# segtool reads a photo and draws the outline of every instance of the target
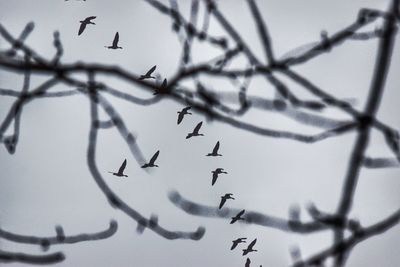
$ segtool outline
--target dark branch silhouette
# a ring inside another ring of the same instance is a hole
[[[47,249],[52,245],[63,244],[72,244],[80,242],[91,241],[99,240],[108,238],[114,235],[118,228],[118,223],[114,220],[110,220],[109,228],[100,232],[89,234],[83,233],[85,234],[71,235],[72,236],[66,235],[62,235],[58,234],[52,237],[45,237],[29,236],[17,234],[1,229],[0,230],[0,237],[13,242],[19,243],[30,244],[34,244],[42,246]],[[56,230],[61,228],[57,227],[56,226]]]
[[[248,210],[223,207],[227,199],[232,199],[230,194],[223,195],[219,206],[207,206],[184,199],[177,191],[169,194],[170,201],[178,208],[191,215],[231,220],[231,223],[242,223],[274,228],[286,232],[307,234],[329,230],[334,231],[334,241],[331,246],[306,259],[302,258],[299,249],[292,253],[294,266],[322,265],[329,258],[333,258],[337,267],[344,266],[351,251],[356,245],[397,225],[400,219],[400,210],[368,227],[362,227],[360,222],[349,217],[356,191],[361,168],[388,168],[400,166],[400,138],[397,130],[381,121],[377,115],[390,65],[399,20],[399,0],[392,0],[388,11],[361,9],[352,23],[340,30],[330,34],[322,28],[320,39],[297,47],[277,58],[274,53],[267,23],[255,0],[246,0],[263,48],[265,59],[261,61],[213,0],[191,0],[189,20],[185,18],[176,0],[171,0],[168,6],[156,0],[145,0],[149,5],[172,20],[172,29],[177,35],[182,46],[179,69],[170,77],[151,76],[156,69],[156,65],[141,75],[118,66],[84,62],[62,63],[64,51],[60,34],[57,30],[53,34],[54,57],[47,59],[24,43],[34,28],[34,23],[28,23],[16,39],[0,24],[0,35],[10,47],[0,51],[0,68],[23,75],[23,85],[20,91],[0,87],[0,95],[16,98],[0,125],[0,140],[10,155],[16,153],[25,105],[35,100],[83,95],[89,99],[90,111],[90,126],[87,151],[87,165],[94,180],[111,206],[123,212],[137,223],[137,232],[142,233],[147,227],[165,239],[183,239],[200,240],[205,233],[205,227],[198,227],[196,231],[172,231],[160,226],[158,216],[154,214],[147,219],[124,201],[107,185],[96,163],[96,150],[99,130],[115,128],[128,147],[139,166],[154,167],[159,151],[146,163],[138,140],[127,127],[124,119],[107,98],[114,97],[135,105],[155,105],[166,99],[172,100],[183,106],[178,116],[177,124],[181,123],[188,110],[204,115],[207,120],[214,120],[248,132],[272,138],[286,139],[309,144],[356,131],[356,139],[350,159],[337,209],[334,213],[321,212],[313,204],[307,207],[311,220],[307,222],[300,221],[300,208],[293,206],[289,209],[289,218],[285,219]],[[378,39],[378,47],[374,72],[365,107],[359,111],[351,103],[335,96],[325,88],[321,88],[292,68],[310,61],[335,49],[347,41],[359,42]],[[40,245],[44,248],[57,244],[66,244],[110,238],[117,230],[117,222],[111,221],[109,229],[94,234],[66,235],[61,225],[56,227],[56,237],[23,236],[0,229],[0,237],[13,242]],[[245,114],[254,109],[263,112],[273,112],[291,119],[300,124],[316,127],[322,131],[308,135],[287,130],[276,130],[261,124],[246,121]],[[0,262],[18,262],[36,264],[49,264],[62,261],[66,257],[61,252],[37,255],[0,251]],[[377,158],[366,155],[372,130],[377,130],[384,138],[393,155]],[[260,77],[275,90],[276,99],[248,94],[248,87],[254,77]],[[219,57],[202,59],[200,63],[193,62],[194,41],[210,44],[220,50]],[[134,85],[135,89],[128,94],[94,79],[98,75],[106,75]],[[220,92],[201,80],[204,75],[228,80],[235,91],[228,93]],[[282,79],[283,75],[312,95],[313,99],[300,99]],[[333,109],[345,112],[350,117],[343,120],[327,117],[320,112],[327,109]],[[224,34],[217,37],[208,33],[211,19],[223,29]],[[34,75],[45,75],[48,79],[33,89],[29,83]],[[231,62],[239,56],[244,56],[246,63],[243,67],[228,68]],[[82,21],[78,32],[79,36],[96,16],[91,16]],[[200,122],[186,138],[204,135],[199,132],[204,122]],[[109,49],[123,49],[119,44],[119,34],[117,31]],[[373,31],[362,30],[379,19],[384,23]],[[199,5],[204,5],[203,25],[198,26]],[[51,90],[58,84],[66,85],[72,89],[56,92]],[[136,90],[142,90],[150,94],[148,99],[136,96]],[[109,118],[105,120],[99,120],[98,109],[103,109]],[[219,141],[208,156],[218,156]],[[116,175],[123,176],[127,161],[125,160]],[[182,85],[189,80],[193,82],[193,89]],[[216,181],[221,170],[214,173],[212,186]],[[4,135],[9,129],[13,130],[11,135]],[[350,231],[350,236],[345,237],[344,231]],[[245,264],[249,266],[251,261],[248,257]]]

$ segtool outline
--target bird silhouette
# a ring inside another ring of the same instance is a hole
[[[95,23],[91,21],[93,20],[97,17],[95,16],[91,16],[84,19],[85,20],[80,21],[80,27],[78,33],[78,35],[81,35],[85,29],[88,24],[92,24],[95,25]]]
[[[246,260],[245,267],[250,267],[251,260],[248,258]]]
[[[221,209],[225,203],[227,199],[234,199],[232,200],[236,199],[231,196],[234,194],[230,193],[227,193],[223,196],[221,196],[221,200],[219,205],[219,209]]]
[[[245,218],[241,217],[245,212],[244,208],[243,210],[238,213],[238,214],[231,218],[231,220],[230,224],[232,224],[239,220],[245,220],[243,219]]]
[[[242,254],[243,256],[246,255],[251,252],[255,252],[258,250],[253,249],[253,248],[257,241],[257,238],[255,239],[250,243],[246,249],[243,249],[243,254]]]
[[[189,106],[182,109],[183,110],[176,112],[179,114],[178,117],[177,124],[179,125],[182,121],[185,115],[188,114],[190,115],[193,114],[187,111],[191,109],[191,107]]]
[[[207,154],[206,156],[222,156],[222,154],[218,154],[218,151],[220,146],[220,142],[218,141],[214,147],[212,152]]]
[[[246,243],[246,241],[244,241],[248,238],[239,238],[237,239],[232,241],[233,244],[232,245],[230,250],[232,250],[236,248],[239,243]]]
[[[202,125],[202,122],[201,122],[197,124],[192,133],[189,133],[186,137],[186,139],[196,136],[204,136],[204,135],[199,133],[199,131]]]
[[[156,65],[155,65],[149,70],[148,70],[146,74],[140,76],[139,79],[139,80],[150,79],[155,79],[155,77],[150,75],[155,71],[156,67]]]
[[[126,168],[127,162],[127,160],[125,159],[119,169],[117,173],[113,172],[108,172],[111,173],[116,176],[121,177],[129,177],[123,173],[125,168]]]
[[[153,95],[164,94],[168,93],[167,84],[167,79],[164,79],[160,87],[155,89],[154,93],[153,94]]]
[[[159,166],[154,164],[158,156],[160,151],[159,150],[151,157],[153,158],[151,158],[149,163],[145,163],[141,168],[154,167],[159,167]]]
[[[218,178],[218,175],[224,173],[222,174],[227,174],[226,170],[225,172],[223,168],[218,168],[213,171],[211,172],[213,173],[212,180],[212,186],[214,185]]]
[[[115,35],[111,46],[105,46],[106,48],[111,49],[122,49],[122,47],[118,46],[119,38],[119,34],[117,31]]]

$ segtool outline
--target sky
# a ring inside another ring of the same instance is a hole
[[[54,226],[61,223],[67,235],[106,229],[111,219],[118,220],[119,231],[109,239],[68,245],[54,245],[48,252],[64,251],[67,259],[56,266],[140,266],[147,267],[170,266],[244,266],[245,259],[238,249],[230,252],[231,241],[239,237],[257,238],[257,252],[250,255],[253,266],[288,266],[291,262],[289,247],[298,244],[304,258],[330,246],[333,234],[326,232],[303,235],[252,225],[236,224],[230,225],[228,220],[190,216],[168,201],[168,192],[175,189],[188,199],[207,205],[218,206],[221,195],[231,191],[236,200],[229,202],[230,207],[255,211],[286,218],[290,205],[297,204],[302,208],[302,219],[309,219],[305,206],[312,201],[322,210],[333,213],[336,209],[356,134],[353,132],[312,144],[260,136],[217,121],[209,121],[200,112],[187,116],[180,126],[176,124],[177,114],[184,106],[168,99],[151,106],[140,106],[106,95],[135,136],[145,157],[149,158],[159,149],[158,168],[146,173],[137,163],[115,128],[100,131],[97,152],[97,164],[108,185],[125,201],[146,217],[157,213],[161,225],[170,230],[192,231],[203,225],[207,230],[202,240],[167,240],[147,229],[140,235],[136,233],[137,223],[121,212],[112,208],[92,178],[86,163],[86,155],[90,118],[90,102],[84,94],[68,97],[35,100],[24,107],[19,143],[15,155],[9,155],[4,147],[0,147],[0,225],[3,229],[27,235],[47,236],[54,234]],[[54,55],[53,32],[59,31],[64,50],[61,63],[72,63],[78,61],[115,65],[137,74],[145,73],[152,65],[157,65],[156,73],[163,77],[172,77],[179,65],[181,46],[178,37],[172,32],[170,18],[160,13],[144,1],[109,0],[65,1],[0,0],[0,23],[17,37],[27,23],[33,21],[35,28],[26,43],[44,57],[50,58]],[[295,47],[320,40],[320,31],[325,30],[331,34],[354,22],[360,7],[386,9],[389,1],[377,0],[332,1],[258,0],[258,4],[270,32],[274,51],[278,58]],[[350,41],[324,55],[294,69],[340,99],[352,99],[357,109],[362,111],[370,85],[378,40],[365,41]],[[378,221],[398,209],[400,184],[398,168],[385,169],[362,169],[351,215],[366,226]],[[398,250],[400,235],[397,226],[380,236],[372,238],[356,247],[348,260],[348,266],[398,266],[400,261]],[[219,0],[217,5],[259,58],[263,58],[263,49],[246,1]],[[398,115],[400,53],[397,36],[391,67],[378,115],[379,119],[396,129],[400,129],[400,120]],[[304,125],[278,113],[256,110],[243,117],[247,121],[271,128],[310,134],[321,132],[320,128]],[[143,97],[151,97],[151,93],[111,77],[103,75],[100,79],[114,88]],[[381,135],[374,130],[367,154],[376,157],[391,156]],[[0,88],[21,90],[23,76],[0,69]],[[221,51],[207,44],[195,42],[193,60],[197,62],[215,57]],[[251,94],[272,98],[275,94],[273,87],[260,78],[254,78],[249,88]],[[14,243],[1,239],[0,249],[41,254],[41,247]],[[230,90],[229,83],[220,78],[201,77],[206,84],[217,90]],[[0,121],[4,118],[15,99],[3,95],[0,99]],[[128,162],[126,172],[129,177],[121,179],[107,173],[117,169],[125,158]],[[89,25],[83,34],[78,36],[79,21],[89,16],[96,16],[95,25]],[[282,76],[277,75],[300,97],[313,98],[299,87]],[[223,167],[229,174],[220,177],[215,186],[211,186],[211,170]],[[185,136],[201,121],[204,136],[186,140]],[[329,108],[320,114],[330,118],[349,119],[345,114]],[[107,50],[117,30],[123,50]],[[211,20],[209,31],[216,36],[226,35],[215,20]],[[218,140],[222,157],[214,158],[206,157]],[[185,16],[189,17],[190,1],[180,1],[178,6]],[[33,79],[32,84],[37,84],[47,78],[40,74]],[[201,4],[199,20],[201,24],[204,8]],[[244,66],[245,62],[240,59],[233,66]],[[60,85],[51,90],[65,90],[66,86]],[[7,48],[6,44],[0,40],[0,48]],[[380,21],[366,29],[373,30]],[[9,266],[24,266],[15,262]]]

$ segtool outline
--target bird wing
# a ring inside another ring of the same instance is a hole
[[[233,242],[233,243],[231,247],[231,250],[235,249],[237,247],[238,243],[239,242],[234,242],[237,240],[235,240],[231,242]]]
[[[146,76],[150,76],[155,70],[156,69],[156,65],[154,66],[149,70],[148,71],[145,75]]]
[[[78,33],[78,35],[81,35],[85,29],[86,27],[86,23],[85,22],[81,22],[80,27]]]
[[[226,198],[224,197],[222,197],[221,200],[219,207],[219,209],[221,209],[225,203],[226,202]]]
[[[182,112],[180,112],[178,116],[177,124],[180,124],[182,121],[184,117],[184,113]]]
[[[250,267],[250,265],[251,261],[248,257],[245,264],[245,267]]]
[[[213,185],[214,185],[218,177],[218,173],[214,172],[213,171],[212,184]]]
[[[248,249],[253,249],[253,248],[257,241],[257,238],[255,239],[249,244]]]
[[[119,39],[119,34],[120,33],[116,32],[112,45],[113,46],[117,47],[116,46],[118,45]]]
[[[95,16],[90,16],[86,18],[85,21],[89,21],[94,19],[97,17]]]
[[[219,149],[220,144],[219,141],[218,141],[213,149],[213,154],[217,154]]]
[[[153,156],[150,160],[150,162],[149,162],[152,166],[154,164],[158,156],[160,151],[158,150]]]
[[[198,123],[193,132],[194,133],[198,133],[202,125],[202,122],[201,122],[199,123]]]
[[[126,158],[120,167],[118,171],[118,174],[123,174],[125,168],[127,164],[127,161]]]
[[[237,217],[241,217],[241,214],[242,216],[245,212],[245,210],[240,211],[237,215]]]
[[[184,112],[184,113],[191,109],[191,106],[189,106],[184,108],[183,107],[182,112]]]

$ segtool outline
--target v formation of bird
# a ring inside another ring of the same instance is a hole
[[[80,21],[80,26],[78,31],[78,35],[81,35],[90,24],[97,25],[92,21],[96,19],[96,16],[90,16]],[[160,149],[151,157],[150,161],[142,165],[141,168],[145,168],[160,167],[155,163],[160,153]],[[125,158],[117,172],[108,172],[115,176],[120,177],[129,177],[124,172],[127,165],[127,161]],[[177,124],[181,124],[186,115],[193,115],[188,111],[192,108],[188,106],[177,112],[178,113]],[[201,120],[195,127],[192,132],[187,134],[186,139],[205,135],[199,132],[203,123]],[[212,179],[211,184],[213,187],[216,183],[220,174],[228,174],[223,168],[216,168],[212,173]],[[168,93],[167,79],[164,79],[161,85],[154,91],[153,95],[156,95]],[[155,65],[147,71],[144,75],[140,75],[138,79],[140,81],[148,79],[156,79],[152,75],[156,69],[157,65]],[[119,44],[119,33],[116,31],[111,45],[105,47],[109,49],[123,49]],[[221,198],[218,209],[222,209],[227,200],[234,200],[233,193],[225,193]],[[206,155],[208,157],[218,157],[223,155],[219,153],[220,143],[218,140],[211,152]],[[246,213],[244,209],[231,218],[230,224],[233,224],[238,221],[246,219],[242,216]],[[253,248],[257,241],[255,238],[248,246],[247,248],[242,250],[244,256],[251,252],[258,251]],[[234,250],[240,243],[246,243],[246,238],[236,238],[232,243],[231,250]],[[251,260],[248,257],[245,264],[245,267],[250,267]]]
[[[160,167],[155,163],[160,153],[158,149],[148,162],[142,165],[141,168]],[[220,174],[228,174],[223,168],[216,168],[212,173],[212,180],[211,185],[214,186],[215,185]],[[220,197],[221,199],[219,204],[218,209],[222,209],[228,200],[235,200],[232,193],[226,193]],[[250,253],[258,251],[254,247],[258,239],[254,239],[245,249],[242,249],[242,255],[245,256]],[[245,222],[245,210],[243,209],[231,218],[230,224],[233,224],[241,220]],[[124,172],[127,164],[127,160],[125,159],[120,167],[117,172],[109,172],[114,175],[120,177],[128,177]],[[182,122],[185,115],[192,115],[188,112],[191,108],[190,106],[184,108],[180,111],[178,111],[178,118],[177,123],[178,125]],[[218,157],[223,155],[219,153],[220,144],[218,140],[211,152],[204,156],[211,157]],[[192,132],[187,135],[186,139],[197,136],[202,136],[204,135],[199,133],[199,131],[202,125],[202,121],[196,125],[196,126]],[[243,237],[236,239],[232,241],[232,245],[230,249],[233,250],[241,243],[246,243],[247,238]],[[144,75],[142,75],[142,79],[151,78],[151,73],[155,70],[155,66]],[[246,260],[245,266],[250,266],[251,261],[249,257]]]

